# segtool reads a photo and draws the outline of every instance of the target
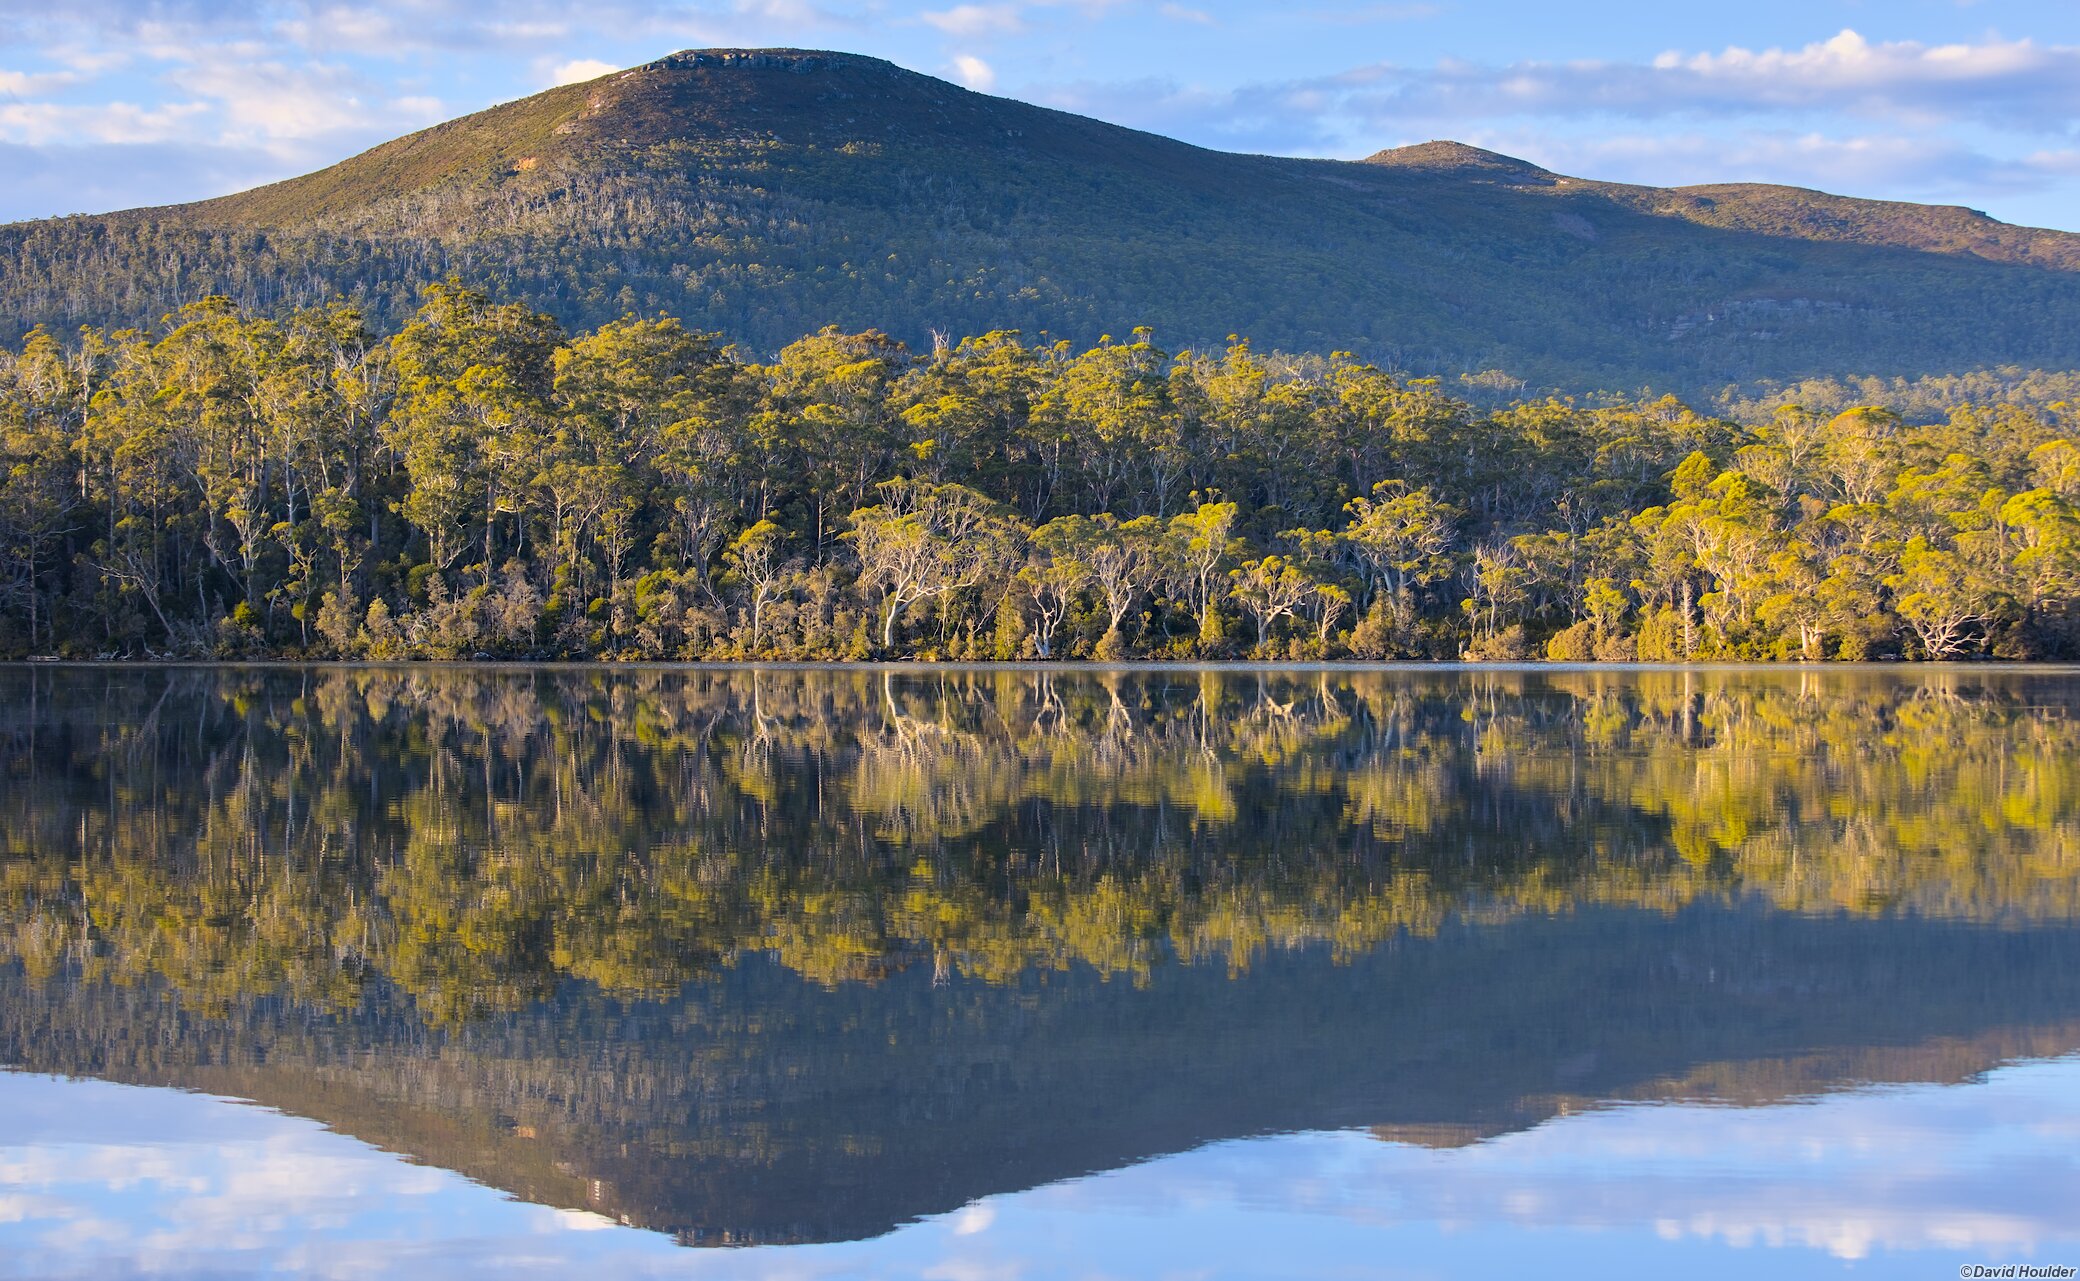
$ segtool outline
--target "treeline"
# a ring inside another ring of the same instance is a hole
[[[1348,357],[1161,351],[1145,329],[1082,351],[999,331],[915,352],[879,332],[814,334],[764,364],[671,319],[631,317],[571,336],[550,317],[453,283],[431,287],[412,322],[383,339],[348,305],[259,318],[217,299],[188,306],[158,333],[85,331],[69,345],[39,330],[0,360],[0,651],[11,655],[726,658],[1509,658],[1606,659],[2058,657],[2080,652],[2080,427],[2067,405],[1964,407],[1918,427],[1879,407],[1824,416],[1790,404],[1753,428],[1699,414],[1673,399],[1591,408],[1549,399],[1489,411]]]
[[[1811,378],[1788,382],[1765,380],[1722,388],[1711,403],[1724,415],[1745,423],[1767,422],[1778,410],[1790,406],[1831,415],[1859,407],[1882,405],[1916,422],[1937,421],[1962,406],[1998,404],[2048,408],[2080,401],[2080,370],[2052,370],[2003,366],[1960,373],[1884,378],[1872,376]],[[1491,375],[1462,377],[1474,393],[1485,392],[1501,379]]]

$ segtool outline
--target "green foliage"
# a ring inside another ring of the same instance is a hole
[[[1138,979],[1172,958],[1246,970],[1263,952],[1319,943],[1347,959],[1404,936],[1433,936],[1452,919],[1494,922],[1594,904],[1667,912],[1692,903],[1768,904],[1787,912],[1982,923],[2071,922],[2080,908],[2069,852],[2080,833],[2071,686],[2037,677],[1744,672],[1300,672],[904,673],[537,669],[521,680],[495,670],[343,667],[106,672],[19,667],[1,674],[0,974],[77,966],[91,978],[165,982],[197,1008],[278,995],[338,1009],[371,987],[405,994],[436,1025],[516,1011],[575,980],[624,999],[661,996],[760,952],[820,983],[872,982],[920,963],[998,983],[1075,966]],[[366,620],[372,638],[391,626],[377,600]]]
[[[628,317],[571,337],[546,316],[449,282],[390,340],[376,338],[351,306],[254,318],[215,298],[182,309],[159,333],[86,331],[70,349],[37,330],[0,361],[0,654],[671,658],[1451,657],[1607,660],[2072,657],[2080,640],[2080,437],[2063,406],[1962,405],[1934,424],[1864,405],[1826,417],[1792,406],[1751,427],[1700,415],[1671,398],[1586,407],[1547,398],[1486,410],[1349,358],[1262,356],[1237,338],[1218,357],[1162,351],[1147,331],[1085,350],[999,331],[914,353],[884,333],[825,330],[789,345],[768,365],[665,317]]]

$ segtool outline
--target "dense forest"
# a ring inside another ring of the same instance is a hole
[[[1698,413],[1673,399],[1590,405],[1547,399],[1481,411],[1432,380],[1399,378],[1349,356],[1264,355],[1239,338],[1220,351],[1164,352],[1145,328],[1082,350],[1001,331],[912,349],[879,332],[820,331],[761,362],[667,317],[629,317],[573,336],[546,315],[452,282],[431,287],[410,323],[383,339],[344,303],[268,318],[215,298],[187,307],[155,332],[87,330],[71,344],[38,330],[0,360],[0,652],[18,655],[701,659],[1430,658],[1616,660],[2057,657],[2080,653],[2080,427],[2069,404],[1962,406],[1929,423],[1870,406],[1823,413],[1784,403],[1750,426]]]

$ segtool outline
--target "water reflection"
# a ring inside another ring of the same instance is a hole
[[[34,1191],[0,1197],[0,1277],[155,1275],[480,1278],[603,1276],[757,1279],[1213,1275],[1238,1279],[1516,1274],[1533,1258],[1537,1276],[1956,1276],[1958,1260],[2056,1262],[2080,1255],[2080,1168],[2069,1155],[2080,1124],[2080,1060],[2008,1066],[1968,1085],[1862,1089],[1769,1109],[1627,1104],[1574,1115],[1474,1146],[1424,1148],[1342,1131],[1233,1140],[1096,1176],[993,1196],[861,1243],[693,1252],[597,1215],[519,1203],[444,1171],[414,1165],[300,1119],[200,1096],[0,1074],[0,1181]]]
[[[542,669],[8,669],[0,677],[0,1063],[255,1099],[537,1202],[661,1230],[686,1243],[851,1240],[989,1197],[1247,1135],[1359,1128],[1369,1151],[1454,1154],[1618,1098],[1769,1103],[1866,1081],[1963,1081],[2004,1061],[2080,1048],[2080,679],[2040,672],[943,672]]]

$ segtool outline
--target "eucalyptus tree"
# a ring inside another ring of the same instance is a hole
[[[1281,619],[1290,618],[1317,593],[1318,583],[1287,558],[1272,554],[1248,561],[1230,572],[1231,585],[1228,593],[1255,623],[1257,648],[1260,653],[1268,646],[1273,628]]]
[[[1242,550],[1242,541],[1232,535],[1238,512],[1236,503],[1208,501],[1170,518],[1157,545],[1171,584],[1179,591],[1196,624],[1201,647],[1218,646],[1222,636],[1217,604],[1223,595],[1227,567]]]
[[[896,626],[908,609],[1008,575],[1025,536],[1025,530],[1003,506],[964,486],[898,479],[877,485],[880,503],[854,511],[844,538],[849,541],[860,566],[859,586],[880,593],[882,651],[894,651]]]
[[[1405,609],[1412,590],[1450,573],[1449,554],[1454,544],[1459,512],[1426,489],[1411,489],[1404,481],[1386,480],[1373,485],[1371,496],[1355,498],[1346,506],[1352,520],[1341,535],[1347,542],[1368,586],[1383,584],[1396,609]]]
[[[1162,540],[1165,526],[1151,515],[1123,522],[1107,512],[1091,517],[1073,515],[1059,517],[1034,532],[1035,543],[1044,540],[1054,557],[1074,559],[1088,573],[1087,586],[1094,588],[1107,624],[1093,651],[1101,659],[1119,658],[1127,652],[1122,627],[1137,604],[1157,585],[1163,574]]]
[[[801,574],[800,559],[784,558],[783,549],[790,536],[787,531],[769,519],[760,519],[737,535],[722,553],[726,568],[725,585],[736,590],[748,615],[751,645],[755,651],[762,643],[765,611]]]
[[[837,534],[842,515],[867,504],[878,483],[892,474],[900,437],[892,399],[893,388],[912,362],[904,344],[878,331],[849,334],[831,326],[782,350],[776,362],[759,371],[766,381],[764,419],[784,471],[774,484],[806,507],[811,548],[819,555]]]
[[[1077,509],[1088,512],[1127,507],[1135,514],[1167,515],[1171,496],[1188,469],[1189,460],[1182,419],[1171,389],[1168,355],[1154,345],[1148,328],[1137,328],[1130,343],[1116,343],[1107,335],[1097,346],[1061,363],[1033,413],[1044,431],[1058,432],[1071,443],[1076,466]]]
[[[638,513],[648,508],[668,524],[680,567],[703,574],[734,513],[733,475],[737,445],[731,419],[737,409],[738,369],[714,335],[689,332],[675,319],[627,317],[573,338],[553,354],[554,425],[535,482],[555,505],[562,494],[586,495],[573,510],[559,505],[557,541],[569,561],[588,538],[599,546],[606,562],[610,587],[621,580],[623,564],[639,532]]]
[[[1030,536],[1028,558],[1016,575],[1032,600],[1033,636],[1039,659],[1053,658],[1053,640],[1058,629],[1097,579],[1093,557],[1102,527],[1082,517],[1062,517],[1037,528]]]
[[[0,350],[0,619],[20,621],[22,647],[32,652],[47,640],[55,641],[55,624],[45,603],[47,572],[55,568],[59,540],[72,528],[81,477],[73,446],[84,411],[82,382],[57,340],[39,328],[26,337],[19,353]]]
[[[913,368],[893,390],[911,464],[918,477],[938,483],[959,480],[1012,505],[1029,521],[1041,521],[1057,497],[1068,452],[1068,439],[1062,433],[1036,429],[1033,408],[1050,375],[1040,353],[1025,345],[1018,331],[994,331],[937,348],[931,359]]]
[[[502,516],[534,516],[540,494],[535,482],[550,409],[554,352],[564,338],[554,319],[517,304],[494,304],[485,293],[450,282],[428,287],[421,309],[389,343],[398,381],[397,402],[385,422],[387,444],[401,457],[409,484],[400,511],[425,537],[429,567],[440,574],[450,570],[475,541],[480,541],[485,576],[497,565],[498,522]],[[509,545],[522,535],[509,533]]]

